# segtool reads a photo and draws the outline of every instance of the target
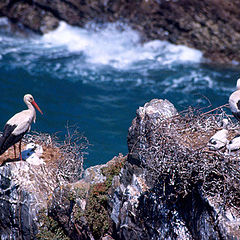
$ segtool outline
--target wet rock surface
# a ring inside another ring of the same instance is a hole
[[[87,23],[91,21],[98,22],[110,22],[119,21],[126,22],[139,31],[142,35],[143,40],[151,40],[155,39],[166,40],[176,44],[181,44],[201,50],[205,57],[219,63],[233,63],[240,62],[239,46],[240,38],[240,25],[239,21],[240,7],[240,2],[237,0],[230,1],[220,0],[206,0],[202,1],[194,0],[169,1],[163,0],[160,1],[156,0],[127,1],[119,0],[115,1],[95,0],[80,1],[74,0],[54,0],[50,1],[46,0],[19,1],[11,0],[3,0],[0,4],[0,16],[6,16],[13,21],[21,24],[39,33],[45,33],[54,29],[58,26],[59,21],[63,20],[72,25],[83,27]]]

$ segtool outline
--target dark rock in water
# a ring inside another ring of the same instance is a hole
[[[230,1],[220,0],[206,0],[202,1],[194,0],[168,1],[149,0],[133,1],[124,1],[120,0],[114,1],[87,1],[67,0],[69,1],[55,0],[50,1],[44,0],[21,1],[9,0],[5,0],[0,2],[0,16],[6,16],[13,21],[20,23],[38,33],[45,33],[54,29],[58,26],[58,21],[63,20],[70,24],[82,27],[90,21],[105,22],[121,21],[126,22],[139,31],[145,40],[154,39],[166,40],[176,44],[181,44],[201,50],[206,58],[210,59],[219,63],[233,63],[240,62],[239,46],[240,36],[240,25],[239,21],[240,7],[240,2],[237,0]]]

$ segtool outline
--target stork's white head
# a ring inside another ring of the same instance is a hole
[[[237,81],[236,88],[237,86],[237,90],[240,90],[240,77]]]
[[[25,97],[23,99],[26,104],[28,103],[26,102],[31,103],[35,100],[34,99],[33,96],[31,94],[27,94],[23,96]]]
[[[35,103],[33,96],[31,94],[28,94],[24,95],[24,99],[23,97],[25,104],[26,102],[26,104],[28,107],[30,103],[31,106],[31,104],[42,114],[43,114],[41,110],[38,106],[36,102]]]

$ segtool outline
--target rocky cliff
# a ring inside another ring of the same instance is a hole
[[[109,0],[88,0],[84,1],[74,0],[29,0],[25,1],[7,0],[2,0],[0,4],[0,16],[6,16],[14,22],[20,23],[38,33],[45,33],[56,28],[61,19],[72,25],[83,27],[88,21],[103,22],[108,22],[119,21],[126,22],[142,34],[143,40],[154,39],[166,40],[176,44],[183,44],[203,51],[205,57],[220,63],[233,63],[240,62],[239,46],[240,38],[240,25],[239,20],[240,10],[240,2],[237,0],[228,1],[224,0],[184,0],[178,1],[168,0],[149,0],[131,1],[117,0],[113,1]]]
[[[239,166],[238,151],[230,154],[223,149],[219,151],[212,151],[207,148],[208,139],[219,129],[218,123],[225,117],[224,112],[212,115],[200,113],[191,108],[179,114],[174,106],[167,100],[154,99],[138,109],[129,131],[128,138],[128,144],[129,152],[127,156],[120,155],[105,164],[88,168],[84,172],[84,176],[80,181],[59,180],[57,172],[51,163],[61,155],[46,155],[49,159],[44,158],[45,164],[35,165],[26,161],[9,161],[0,167],[0,205],[1,209],[0,224],[0,231],[1,239],[103,239],[185,239],[240,239],[240,218],[239,214],[240,202]],[[229,139],[234,135],[239,127],[230,122]],[[44,148],[43,153],[49,150]]]
[[[112,209],[111,217],[115,224],[118,239],[236,239],[240,238],[239,225],[239,194],[237,194],[240,185],[236,175],[235,181],[231,176],[238,169],[238,163],[232,163],[239,160],[235,157],[231,156],[224,152],[211,152],[205,146],[218,127],[214,116],[194,115],[190,108],[187,115],[178,115],[176,110],[172,104],[166,100],[158,100],[154,99],[137,110],[137,115],[129,129],[128,141],[129,153],[126,163],[119,176],[115,178],[114,187],[115,191],[111,197]]]

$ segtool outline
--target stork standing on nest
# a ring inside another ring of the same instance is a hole
[[[219,150],[224,147],[225,147],[228,142],[227,135],[228,137],[228,132],[227,127],[228,123],[228,119],[223,119],[222,123],[223,125],[223,129],[218,131],[211,137],[207,145],[208,146],[210,150]]]
[[[34,100],[33,96],[29,94],[26,94],[23,99],[28,108],[27,110],[24,110],[16,114],[11,118],[8,120],[4,127],[3,135],[0,138],[0,155],[4,153],[6,150],[12,146],[14,146],[15,159],[16,157],[16,153],[15,144],[20,141],[19,146],[20,158],[22,161],[21,146],[21,140],[26,132],[30,131],[31,125],[31,123],[36,121],[36,114],[35,107],[42,115],[43,113],[42,112]]]
[[[237,120],[240,121],[240,77],[237,81],[237,86],[236,84],[237,90],[232,93],[229,98],[229,105],[232,112],[232,113]]]

